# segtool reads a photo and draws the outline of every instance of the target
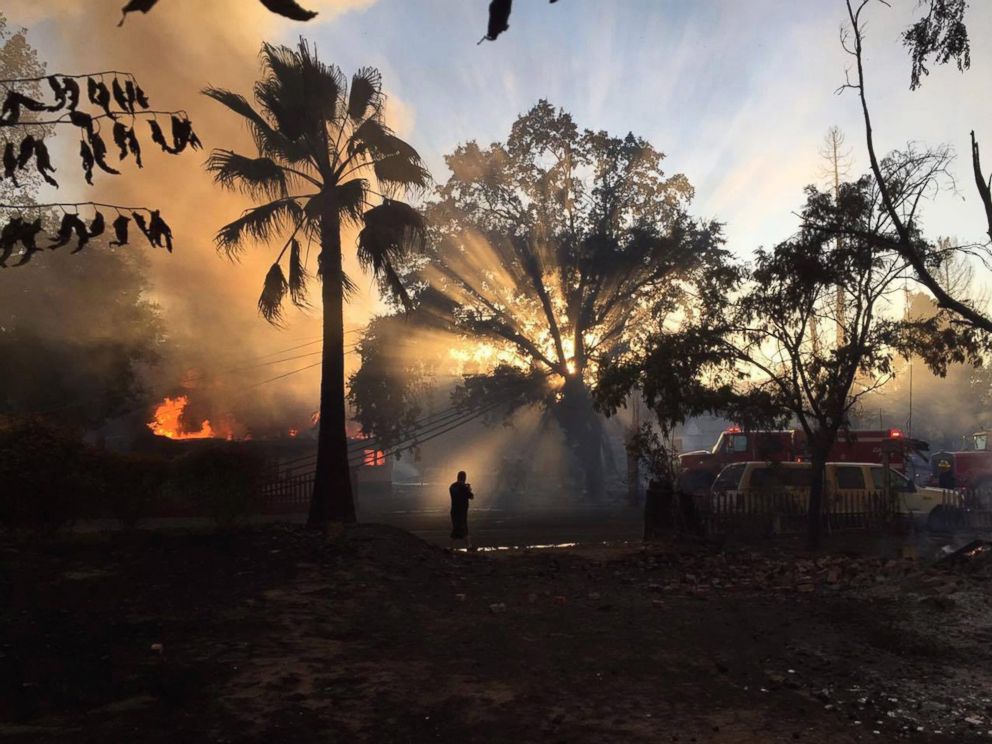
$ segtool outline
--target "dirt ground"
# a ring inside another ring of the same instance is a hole
[[[15,742],[393,742],[827,742],[892,741],[955,742],[992,739],[992,593],[988,561],[968,560],[952,565],[830,554],[810,559],[782,544],[760,550],[665,544],[451,554],[396,528],[366,524],[330,540],[295,527],[263,526],[225,534],[156,532],[75,536],[0,545],[0,740]]]

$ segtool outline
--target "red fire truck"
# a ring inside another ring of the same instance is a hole
[[[722,432],[712,450],[700,450],[679,455],[680,467],[680,487],[687,492],[706,491],[723,468],[730,463],[754,461],[808,461],[809,454],[805,433],[800,430],[770,431],[746,431],[733,427]],[[880,430],[841,430],[827,460],[832,462],[883,463],[883,443],[894,443],[905,438],[900,429]],[[898,470],[904,470],[905,460],[901,447],[888,446],[890,466]],[[913,443],[918,447],[925,448],[925,443]]]
[[[949,488],[965,489],[977,492],[987,499],[992,498],[992,451],[990,447],[991,431],[981,431],[973,434],[970,438],[971,449],[960,451],[935,453],[930,460],[933,476],[933,485]]]

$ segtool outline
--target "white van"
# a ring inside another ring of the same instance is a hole
[[[866,506],[879,507],[871,500],[881,498],[886,505],[891,504],[894,512],[933,527],[943,527],[947,509],[958,506],[955,494],[938,488],[919,487],[899,472],[889,469],[887,485],[884,466],[876,463],[857,463],[826,463],[824,478],[824,512],[840,514],[864,510]],[[712,512],[739,507],[742,502],[757,497],[756,509],[764,498],[776,509],[804,513],[808,504],[812,473],[811,462],[745,462],[730,464],[722,470],[711,487],[708,507]]]

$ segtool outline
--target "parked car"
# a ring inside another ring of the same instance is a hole
[[[733,427],[722,432],[711,450],[701,450],[679,454],[681,491],[692,493],[704,493],[708,491],[715,478],[727,464],[755,461],[786,462],[808,462],[810,458],[809,449],[805,434],[800,430],[768,431],[746,431]],[[900,429],[860,430],[840,430],[829,455],[830,460],[836,462],[866,462],[883,463],[887,455],[890,467],[900,471],[905,469],[906,453],[919,449],[927,449],[926,443],[906,437]]]
[[[900,472],[889,468],[887,483],[884,466],[873,463],[826,463],[824,476],[823,507],[825,512],[840,514],[877,508],[891,508],[894,513],[907,517],[918,524],[941,530],[954,526],[960,518],[959,495],[944,489],[918,486]],[[813,467],[807,462],[746,462],[730,464],[722,470],[714,482],[704,508],[713,510],[749,508],[758,509],[765,503],[771,509],[804,515],[808,507]]]

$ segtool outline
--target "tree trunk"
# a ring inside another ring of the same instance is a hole
[[[605,495],[603,460],[603,435],[592,401],[586,388],[579,375],[567,376],[563,391],[563,397],[558,409],[558,420],[565,434],[567,442],[584,472],[586,493],[589,498],[599,500]]]
[[[821,542],[823,521],[823,509],[825,485],[825,465],[832,449],[837,436],[837,430],[830,427],[814,431],[808,438],[812,472],[808,516],[807,547],[810,551],[818,550]]]
[[[811,551],[819,550],[822,533],[822,509],[825,473],[826,454],[819,445],[813,444],[811,448],[811,465],[812,469],[810,495],[808,509],[807,549]]]
[[[328,202],[321,217],[321,253],[319,259],[323,313],[323,348],[321,370],[320,411],[316,472],[308,519],[308,527],[324,528],[329,522],[356,522],[356,515],[351,476],[346,428],[342,265],[339,217],[335,205]]]

